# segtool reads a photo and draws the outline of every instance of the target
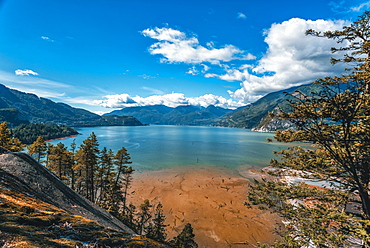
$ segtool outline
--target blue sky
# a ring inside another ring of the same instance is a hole
[[[365,11],[370,9],[370,1],[360,0],[263,1],[241,0],[157,0],[0,0],[0,83],[9,87],[96,112],[107,112],[127,106],[139,106],[157,104],[175,106],[188,104],[206,106],[211,104],[227,108],[234,108],[248,104],[270,92],[310,82],[319,77],[334,75],[342,72],[343,65],[332,66],[329,62],[330,48],[336,44],[323,38],[304,36],[305,29],[312,28],[319,30],[338,29],[354,20]]]

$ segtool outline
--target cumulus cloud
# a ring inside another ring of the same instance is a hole
[[[228,90],[230,97],[229,99],[211,94],[195,97],[186,97],[183,93],[159,94],[147,97],[131,96],[127,94],[115,95],[106,95],[103,100],[95,100],[94,103],[109,108],[121,108],[131,106],[162,105],[173,107],[184,105],[206,106],[213,105],[226,108],[236,108],[255,101],[269,93],[291,87],[310,83],[321,77],[337,75],[343,72],[345,65],[338,64],[334,66],[329,63],[332,56],[331,48],[338,45],[335,41],[317,37],[304,35],[307,29],[313,29],[317,31],[339,30],[348,23],[344,21],[318,20],[313,21],[297,18],[293,18],[285,22],[273,24],[264,34],[268,48],[264,56],[254,63],[247,64],[243,59],[255,57],[232,45],[227,45],[219,49],[215,48],[212,42],[207,43],[206,47],[200,45],[196,37],[188,37],[183,32],[168,28],[145,29],[141,34],[159,41],[148,48],[151,54],[158,54],[163,56],[162,62],[175,63],[184,63],[192,65],[186,73],[193,75],[203,74],[207,78],[216,78],[230,82],[240,81],[240,88],[234,91]],[[213,68],[217,68],[223,73],[215,73]],[[238,63],[229,61],[239,59]]]
[[[40,75],[38,73],[33,71],[29,69],[23,69],[25,70],[17,69],[15,72],[16,75],[19,76],[26,76],[33,75],[35,76]]]
[[[150,46],[148,50],[153,55],[162,55],[161,63],[177,63],[198,64],[206,62],[213,64],[219,64],[222,62],[227,62],[233,60],[252,60],[256,57],[232,45],[226,45],[221,48],[215,48],[212,42],[207,43],[207,47],[200,45],[198,39],[195,37],[187,37],[185,33],[171,28],[159,28],[157,27],[153,29],[146,29],[141,32],[144,36],[160,41]]]
[[[233,100],[211,94],[207,94],[199,97],[187,97],[181,93],[170,93],[172,94],[156,95],[150,96],[145,98],[138,96],[132,97],[127,94],[108,95],[104,96],[105,100],[95,100],[94,103],[104,107],[111,108],[120,108],[137,106],[158,105],[163,105],[173,107],[188,105],[207,107],[210,105],[226,108],[236,108],[244,105],[242,103],[233,101]]]
[[[265,41],[268,45],[268,49],[265,55],[260,59],[256,65],[245,65],[238,68],[225,68],[225,73],[220,75],[208,73],[204,77],[215,77],[227,81],[241,81],[241,88],[233,92],[229,91],[230,96],[236,100],[246,103],[250,103],[271,92],[288,88],[294,86],[310,83],[320,77],[330,76],[342,73],[345,65],[338,65],[334,66],[330,64],[330,59],[333,55],[330,48],[337,45],[336,41],[310,36],[306,36],[304,32],[308,29],[313,29],[318,31],[337,30],[342,28],[346,23],[343,21],[332,21],[318,20],[314,21],[294,18],[282,23],[272,25],[270,29],[265,32]]]

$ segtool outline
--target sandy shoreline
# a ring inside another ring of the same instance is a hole
[[[137,205],[141,204],[144,199],[148,199],[154,204],[161,202],[167,218],[166,222],[168,231],[170,237],[177,235],[188,221],[192,224],[199,247],[208,247],[212,248],[223,247],[255,247],[256,242],[266,242],[271,243],[278,238],[275,231],[281,229],[280,220],[276,215],[272,215],[268,212],[255,209],[249,209],[243,205],[246,196],[249,180],[231,171],[214,167],[191,167],[174,168],[157,171],[135,172],[129,201]]]

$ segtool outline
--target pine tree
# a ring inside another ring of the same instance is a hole
[[[339,247],[348,246],[350,237],[362,240],[367,248],[370,244],[370,91],[369,87],[370,77],[370,12],[366,12],[357,21],[339,31],[331,31],[323,33],[308,29],[307,34],[325,37],[336,40],[346,46],[333,49],[333,52],[346,52],[342,59],[333,59],[331,63],[345,62],[356,66],[348,69],[348,73],[341,76],[319,79],[314,83],[322,87],[321,91],[308,94],[297,92],[291,95],[290,111],[281,111],[278,117],[286,119],[295,124],[297,129],[283,132],[277,132],[275,138],[282,142],[291,142],[302,141],[309,142],[315,147],[310,149],[297,146],[275,153],[281,158],[272,160],[270,165],[279,169],[273,175],[282,178],[289,176],[299,176],[311,181],[321,182],[326,188],[311,187],[301,182],[288,182],[281,180],[259,180],[250,188],[249,201],[253,204],[261,204],[272,208],[285,218],[287,225],[287,232],[282,242],[277,243],[274,247],[306,247],[310,246],[323,247]],[[357,206],[361,211],[353,211]]]
[[[194,248],[198,247],[198,246],[194,239],[195,237],[194,232],[193,234],[193,229],[190,223],[187,223],[184,227],[181,233],[172,240],[169,243],[170,246],[175,248]]]
[[[118,199],[113,196],[111,192],[112,190],[112,183],[115,179],[115,174],[113,166],[114,165],[113,160],[114,155],[111,149],[107,150],[105,146],[101,152],[100,158],[100,162],[97,170],[96,179],[96,184],[98,192],[96,203],[97,203],[104,208],[110,208],[110,205],[115,205],[119,204]]]
[[[133,163],[129,160],[132,158],[128,155],[130,155],[125,147],[122,147],[116,154],[114,158],[115,163],[116,167],[116,172],[117,170],[114,188],[118,188],[122,189],[123,195],[123,199],[122,206],[124,212],[127,204],[128,190],[132,181],[132,175],[134,171],[132,167],[127,165]]]
[[[48,155],[47,168],[55,174],[63,181],[68,185],[70,185],[73,189],[73,158],[72,160],[73,155],[64,145],[63,143],[59,142],[57,145],[52,147]]]
[[[0,124],[0,147],[2,147],[8,150],[13,152],[17,152],[22,151],[24,146],[18,138],[13,138],[11,132],[6,123],[7,122],[4,122]]]
[[[161,203],[159,203],[156,207],[153,219],[146,229],[146,237],[156,240],[156,241],[164,243],[166,239],[167,235],[165,229],[166,225],[164,223],[166,219],[166,218],[163,212],[163,207]]]
[[[99,151],[98,147],[99,145],[96,136],[93,132],[87,139],[83,141],[75,155],[76,164],[74,169],[78,171],[79,175],[78,176],[78,191],[84,196],[88,199],[93,202],[95,201],[95,171],[97,167],[98,163],[98,155]]]
[[[133,230],[133,231],[138,232],[137,222],[135,218],[135,217],[137,214],[136,206],[131,203],[126,207],[124,214],[121,215],[119,219],[126,225]]]
[[[139,235],[143,235],[146,228],[152,216],[150,212],[150,209],[152,206],[147,198],[139,207],[139,211],[137,214],[136,225],[137,229],[136,229]]]
[[[34,143],[33,143],[29,146],[28,147],[28,153],[32,156],[39,162],[40,162],[40,160],[46,156],[47,152],[47,145],[43,137],[44,136],[39,136]]]

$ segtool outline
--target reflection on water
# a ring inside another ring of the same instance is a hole
[[[175,166],[198,165],[209,165],[229,168],[235,170],[239,167],[248,164],[255,168],[260,168],[268,165],[269,161],[273,156],[273,150],[281,150],[285,144],[275,143],[267,143],[266,139],[274,136],[270,133],[259,133],[244,129],[240,129],[213,127],[171,126],[155,125],[151,126],[127,127],[116,126],[110,127],[104,127],[82,128],[77,130],[83,135],[71,138],[49,142],[54,144],[61,142],[69,146],[75,139],[77,146],[93,132],[97,135],[101,150],[104,147],[111,149],[115,152],[122,147],[126,147],[131,156],[133,164],[136,170],[156,170]]]

